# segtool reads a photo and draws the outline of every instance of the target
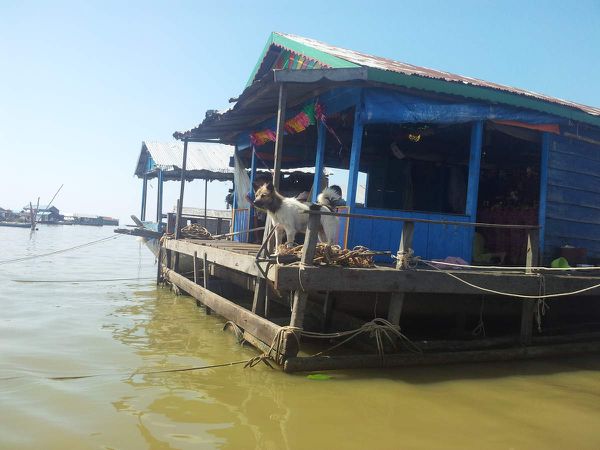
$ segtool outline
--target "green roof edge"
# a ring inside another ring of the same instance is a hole
[[[247,82],[246,87],[252,84],[257,73],[271,45],[277,45],[301,54],[333,68],[355,68],[361,66],[306,45],[300,43],[273,31],[270,36]]]
[[[367,67],[368,79],[372,81],[446,94],[455,95],[536,110],[557,116],[593,125],[600,126],[600,118],[566,106],[550,103],[543,100],[493,89],[424,77],[416,75],[410,75]]]

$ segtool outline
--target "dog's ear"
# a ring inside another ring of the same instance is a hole
[[[274,190],[274,186],[273,186],[272,182],[268,182],[265,186],[268,191],[272,191]]]

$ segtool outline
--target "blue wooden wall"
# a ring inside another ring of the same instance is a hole
[[[234,224],[233,231],[236,232],[246,230],[248,229],[249,209],[234,209]],[[233,240],[239,242],[248,242],[248,233],[241,233],[233,236]]]
[[[575,139],[551,135],[549,139],[548,174],[544,244],[544,260],[547,261],[556,257],[561,246],[568,245],[587,248],[588,257],[600,259],[600,146]]]
[[[458,256],[467,261],[471,260],[473,228],[463,226],[420,223],[415,223],[415,228],[413,240],[413,249],[416,255],[429,259],[443,259],[449,256]],[[403,222],[353,218],[350,222],[347,245],[349,249],[361,244],[373,250],[390,250],[394,254],[398,251]],[[470,218],[466,216],[429,213],[408,212],[391,210],[354,207],[351,213],[393,217],[398,217],[469,222]]]

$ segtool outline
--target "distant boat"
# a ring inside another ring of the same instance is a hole
[[[0,222],[0,226],[4,227],[8,227],[27,228],[31,228],[31,224],[27,223],[15,222]]]

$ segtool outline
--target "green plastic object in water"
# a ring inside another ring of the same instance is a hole
[[[564,269],[571,268],[566,258],[562,257],[561,257],[554,259],[551,263],[551,267],[554,268],[562,268]]]
[[[330,380],[332,377],[330,375],[315,373],[317,374],[311,374],[307,375],[307,378],[313,380]]]

